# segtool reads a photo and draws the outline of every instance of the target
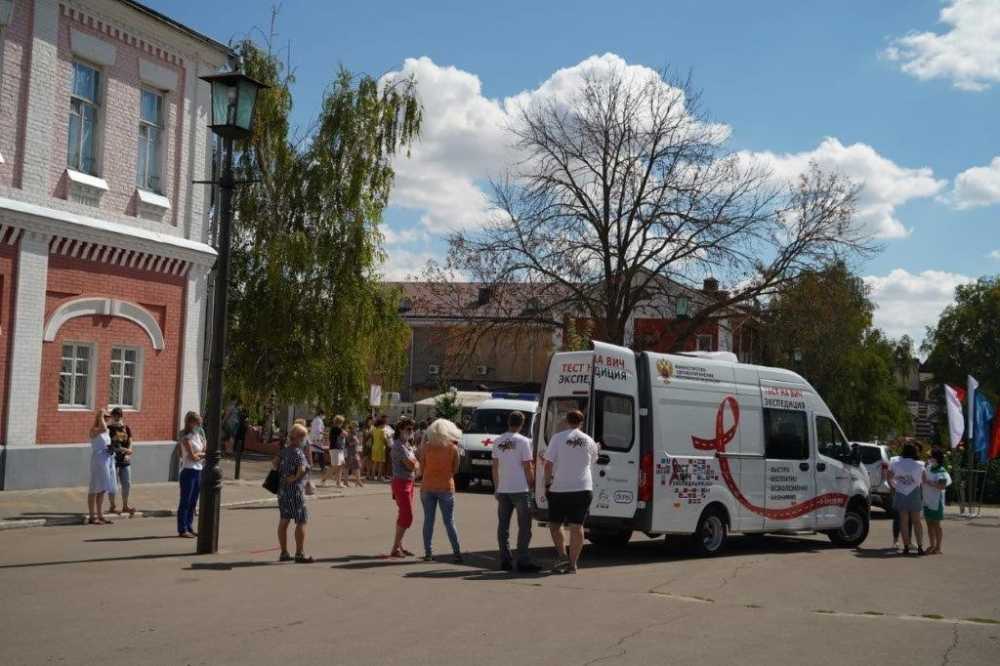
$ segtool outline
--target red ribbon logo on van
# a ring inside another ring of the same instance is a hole
[[[715,435],[714,439],[708,439],[692,436],[693,447],[700,450],[715,450],[721,473],[727,487],[740,503],[751,512],[773,520],[786,520],[799,517],[825,506],[845,506],[848,500],[847,495],[839,493],[828,493],[788,507],[779,509],[768,509],[752,504],[740,490],[732,475],[728,459],[719,455],[725,452],[727,445],[735,438],[740,418],[739,404],[733,396],[727,396],[720,405],[716,414]],[[731,428],[725,429],[725,413],[727,405],[732,414],[733,424]]]

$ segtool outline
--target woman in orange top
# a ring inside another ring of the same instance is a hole
[[[463,561],[457,532],[454,523],[454,499],[455,495],[454,474],[458,471],[460,456],[458,445],[463,432],[451,422],[445,419],[436,419],[426,430],[418,456],[422,472],[421,499],[424,513],[423,534],[425,552],[424,561],[432,561],[432,543],[436,509],[440,505],[443,520],[453,552],[453,561],[458,564]]]

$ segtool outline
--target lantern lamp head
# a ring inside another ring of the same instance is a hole
[[[212,131],[223,138],[238,139],[248,137],[252,129],[256,103],[259,90],[270,87],[245,75],[238,70],[200,77],[211,85],[211,118],[209,126]]]

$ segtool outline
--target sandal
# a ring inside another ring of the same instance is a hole
[[[313,563],[315,558],[306,556],[302,553],[297,553],[294,558],[295,563]]]
[[[109,520],[105,518],[102,517],[97,519],[97,524],[108,525],[113,524],[113,521]]]
[[[97,519],[93,517],[89,517],[86,521],[86,524],[91,525],[95,525],[100,524]]]
[[[401,551],[404,556],[410,557],[414,556],[414,553],[404,548],[401,548]]]
[[[395,549],[390,552],[389,557],[392,558],[404,558],[405,556],[402,550]]]
[[[290,561],[293,559],[291,555],[286,551],[282,551],[279,558],[279,562],[285,562]]]

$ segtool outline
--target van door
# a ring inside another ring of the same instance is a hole
[[[834,420],[828,417],[816,414],[815,418],[817,451],[815,470],[816,488],[817,496],[825,498],[823,504],[816,511],[817,529],[835,529],[841,527],[843,523],[846,503],[851,487],[851,476],[849,462],[851,453],[849,445]]]
[[[588,433],[600,444],[601,452],[593,470],[594,494],[590,512],[593,517],[633,518],[637,509],[640,450],[639,434],[638,382],[635,354],[629,349],[595,341],[593,354],[589,427]]]
[[[565,416],[569,411],[578,410],[587,416],[591,382],[593,353],[589,351],[580,352],[560,352],[553,355],[549,364],[546,380],[532,431],[536,465],[535,504],[540,510],[547,511],[547,502],[544,483],[544,454],[551,435],[566,427]],[[584,426],[585,430],[589,428],[589,419]]]
[[[796,387],[783,386],[779,382],[761,380],[765,453],[765,530],[815,530],[815,479],[813,467],[814,457],[810,443],[809,416],[803,391]]]

